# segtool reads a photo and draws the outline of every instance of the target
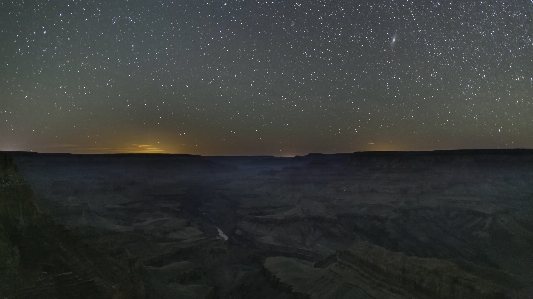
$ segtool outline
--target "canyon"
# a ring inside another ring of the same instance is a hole
[[[127,285],[131,296],[154,298],[532,298],[533,288],[533,150],[469,150],[418,152],[362,152],[347,154],[313,154],[288,158],[267,156],[245,157],[207,157],[187,155],[90,155],[9,153],[20,177],[31,188],[38,214],[81,242],[66,251],[81,252],[80,246],[117,265],[116,285]],[[82,277],[73,270],[66,275]],[[132,285],[143,286],[133,291]]]

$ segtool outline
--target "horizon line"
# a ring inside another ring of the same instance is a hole
[[[136,152],[136,153],[121,152],[111,153],[83,153],[61,152],[52,152],[24,151],[10,151],[0,150],[0,153],[21,154],[56,155],[73,155],[82,156],[97,155],[101,156],[108,155],[116,155],[131,156],[135,155],[140,156],[186,156],[209,157],[273,157],[286,158],[303,157],[313,155],[338,155],[364,153],[427,153],[450,152],[455,152],[496,151],[532,151],[533,154],[533,148],[459,148],[457,149],[445,149],[423,150],[390,150],[368,151],[341,152],[335,153],[309,152],[307,154],[299,155],[273,155],[269,154],[249,155],[206,155],[186,153],[167,153],[163,152],[149,153]]]

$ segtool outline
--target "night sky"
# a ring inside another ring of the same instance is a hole
[[[533,148],[533,0],[499,1],[347,1],[263,1],[241,0],[215,1],[186,0],[172,1],[139,0],[103,1],[14,1],[0,1],[0,150],[85,153],[148,152],[181,153],[208,155],[299,155],[315,152],[329,153],[374,150],[421,150],[471,148]]]

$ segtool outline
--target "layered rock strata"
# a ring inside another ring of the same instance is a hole
[[[510,298],[511,291],[497,282],[486,279],[469,272],[452,262],[431,258],[410,257],[402,253],[389,251],[381,247],[364,242],[342,251],[336,254],[334,262],[324,268],[313,267],[311,263],[287,257],[270,257],[265,260],[264,267],[272,279],[282,288],[298,296],[313,298],[392,298],[398,299],[409,298],[441,298],[450,299],[454,298],[491,299]],[[509,276],[501,271],[500,276]]]

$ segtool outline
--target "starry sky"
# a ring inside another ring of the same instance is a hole
[[[214,1],[189,0],[45,1],[5,0],[0,3],[0,150],[85,153],[183,153],[207,155],[265,155],[290,156],[318,152],[329,153],[380,150],[423,150],[469,148],[533,148],[533,0],[497,1],[450,1],[418,0],[356,1],[352,0],[270,1],[240,0]]]

